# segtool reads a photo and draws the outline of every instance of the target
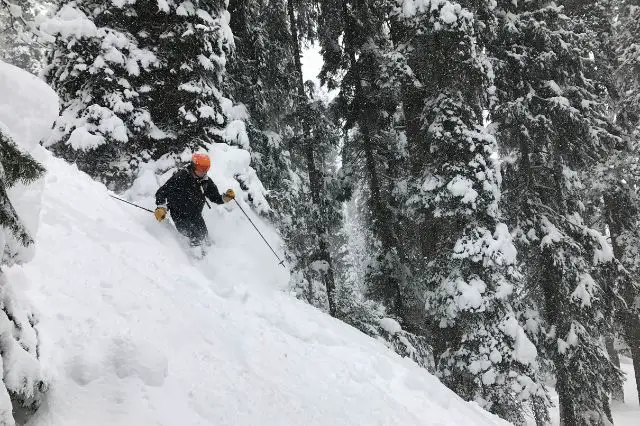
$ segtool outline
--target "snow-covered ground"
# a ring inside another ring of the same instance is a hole
[[[463,402],[424,370],[399,357],[374,340],[279,291],[288,277],[239,211],[230,204],[205,213],[216,245],[205,260],[194,263],[187,257],[169,225],[159,225],[150,214],[110,199],[105,188],[62,161],[49,156],[36,255],[31,263],[9,270],[9,280],[24,288],[37,307],[40,319],[41,355],[52,384],[47,401],[30,424],[37,425],[391,425],[478,425],[501,424],[474,405]],[[271,231],[266,238],[276,238]]]

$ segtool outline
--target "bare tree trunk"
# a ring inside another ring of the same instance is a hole
[[[315,155],[311,141],[311,132],[310,127],[306,120],[302,118],[303,138],[303,148],[308,171],[312,201],[317,214],[316,229],[318,240],[318,255],[321,260],[327,263],[328,267],[323,277],[328,299],[329,310],[330,316],[336,316],[335,295],[335,281],[332,261],[327,240],[328,236],[325,219],[326,212],[325,205],[325,198],[322,171],[318,169],[315,160]],[[288,0],[287,4],[291,33],[291,37],[297,76],[297,89],[301,105],[307,105],[307,98],[304,90],[298,29],[295,14],[294,0]]]
[[[554,360],[556,371],[556,389],[559,399],[559,403],[560,425],[565,426],[581,426],[578,422],[578,420],[573,402],[573,396],[568,388],[568,374],[570,374],[565,366],[561,357],[557,355]]]

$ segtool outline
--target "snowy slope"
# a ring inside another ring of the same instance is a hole
[[[58,97],[45,83],[34,76],[18,68],[0,61],[0,132],[9,137],[23,152],[28,153],[38,161],[45,157],[45,150],[37,144],[50,132],[52,124],[58,115]],[[40,199],[43,181],[38,181],[29,185],[25,185],[19,182],[15,186],[8,190],[9,197],[19,216],[28,230],[33,234],[37,229]],[[32,247],[18,249],[19,253],[15,260],[20,261],[28,261],[34,253]],[[18,245],[10,234],[7,241],[9,245]],[[5,242],[0,231],[0,246],[4,247]]]
[[[209,223],[217,246],[202,263],[194,265],[188,260],[170,227],[157,224],[151,215],[109,198],[105,188],[60,160],[49,157],[36,256],[30,264],[8,271],[10,281],[22,285],[39,310],[42,359],[53,383],[48,399],[31,424],[36,425],[328,425],[476,425],[503,424],[473,405],[463,402],[428,373],[351,328],[282,293],[277,288],[288,279],[283,269],[278,267],[239,211],[229,204],[211,215],[218,223]]]
[[[51,125],[58,115],[58,99],[54,92],[45,83],[34,76],[18,68],[0,61],[0,121],[10,128],[9,133],[16,143],[28,151],[32,151],[35,147],[47,134],[51,130]]]
[[[637,426],[640,422],[640,407],[634,372],[631,358],[621,357],[621,368],[625,375],[624,392],[625,398],[624,403],[614,403],[612,408],[614,420],[614,424],[617,426]]]

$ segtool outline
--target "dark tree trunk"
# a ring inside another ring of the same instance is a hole
[[[639,400],[640,402],[640,321],[635,313],[630,313],[624,322],[625,334],[625,338],[631,350],[631,354],[635,373],[636,387],[638,392]]]
[[[613,334],[611,334],[607,336],[606,335],[605,340],[606,348],[610,358],[615,366],[619,369],[620,367],[620,360],[618,352],[615,349],[615,344],[614,346],[615,339]],[[622,384],[618,385],[620,386],[615,386],[612,390],[612,400],[619,402],[624,402],[624,392]]]
[[[375,77],[370,75],[367,66],[367,56],[371,54],[363,51],[358,59],[356,54],[364,44],[370,41],[375,34],[369,0],[352,3],[353,9],[349,8],[347,0],[343,0],[341,11],[344,24],[345,53],[349,61],[349,65],[354,75],[353,79],[356,83],[355,92],[355,121],[358,125],[362,136],[365,159],[365,175],[370,191],[370,204],[373,224],[372,228],[375,238],[379,240],[382,246],[382,251],[385,255],[395,251],[398,256],[401,249],[398,244],[390,209],[387,202],[384,198],[386,194],[384,184],[381,180],[376,157],[375,141],[380,125],[378,119],[381,106],[372,104],[367,97],[367,92],[374,83]],[[382,302],[391,314],[401,319],[406,326],[401,277],[388,275],[378,278],[372,284],[373,290],[371,294],[373,298]],[[369,79],[367,87],[363,86],[363,81]],[[357,14],[355,18],[351,13]]]
[[[557,335],[566,335],[568,331],[567,325],[563,323],[564,314],[557,283],[560,278],[562,273],[559,269],[554,267],[552,254],[545,251],[541,254],[544,259],[541,279],[544,298],[545,316],[549,325],[555,326]],[[578,424],[573,401],[573,396],[568,384],[569,380],[570,372],[564,362],[564,358],[554,350],[553,360],[556,376],[556,389],[559,399],[560,423],[563,426],[581,426]]]
[[[635,374],[637,392],[640,396],[640,336],[636,336],[636,337],[632,344],[630,344]],[[636,330],[640,329],[640,322],[636,326]]]
[[[547,248],[542,250],[541,276],[546,322],[555,328],[557,336],[567,336],[570,326],[564,307],[564,301],[560,290],[563,277],[563,270],[555,265],[553,254]],[[571,374],[571,367],[566,365],[564,356],[557,352],[557,348],[552,348],[552,360],[554,364],[556,376],[556,389],[559,399],[560,425],[565,426],[579,426],[578,419],[573,399],[574,397],[569,385],[569,381]],[[559,154],[555,154],[553,171],[556,199],[552,200],[547,200],[546,204],[555,205],[561,214],[566,214],[567,210],[566,201],[564,197],[564,181],[562,171],[562,160]],[[528,166],[528,159],[522,159]]]
[[[335,295],[335,281],[332,261],[329,248],[325,217],[326,213],[325,205],[325,198],[322,172],[318,168],[315,161],[310,126],[303,117],[302,122],[304,155],[308,171],[312,201],[317,214],[316,229],[318,240],[318,255],[321,260],[327,263],[328,267],[324,276],[324,282],[327,294],[330,316],[336,316]],[[304,90],[298,29],[295,14],[294,0],[288,0],[287,5],[290,24],[292,44],[297,76],[297,87],[300,105],[307,107],[307,98]]]
[[[617,317],[621,320],[625,339],[627,343],[631,348],[632,357],[636,378],[640,377],[640,319],[637,312],[633,309],[635,296],[637,292],[632,282],[625,280],[622,295],[628,307],[627,311],[622,313]],[[604,195],[605,214],[611,237],[611,241],[614,255],[618,261],[622,262],[624,254],[624,248],[619,244],[618,237],[623,233],[625,221],[630,212],[622,206],[625,204],[621,198],[623,194],[616,191]],[[621,386],[613,390],[613,396],[615,400],[624,401],[624,393]],[[616,358],[612,358],[618,368],[620,367],[619,358],[616,353]],[[639,392],[639,402],[640,400],[640,382],[636,382]],[[634,353],[634,346],[636,349]]]
[[[379,176],[376,165],[374,147],[370,135],[370,131],[368,126],[364,125],[361,129],[363,133],[366,171],[370,192],[370,203],[373,216],[373,228],[375,235],[379,238],[385,252],[389,252],[393,250],[395,246],[390,213],[382,198],[382,191]],[[403,302],[402,294],[398,277],[390,276],[385,276],[382,280],[384,302],[389,311],[396,316],[404,319]]]
[[[559,399],[559,403],[560,425],[565,426],[581,426],[578,422],[573,401],[573,396],[568,386],[568,375],[570,374],[565,366],[561,357],[556,357],[554,361],[556,369],[556,389]]]
[[[406,127],[406,135],[408,143],[408,149],[412,154],[411,171],[412,175],[417,175],[421,173],[428,158],[429,147],[424,139],[422,125],[422,119],[424,104],[424,93],[414,87],[405,87],[403,91],[403,105]]]
[[[536,426],[546,426],[550,424],[550,418],[546,403],[542,398],[538,396],[534,396],[532,399],[533,410],[536,424]]]

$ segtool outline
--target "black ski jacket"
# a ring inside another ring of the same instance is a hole
[[[200,215],[204,207],[205,201],[205,197],[217,204],[224,204],[222,196],[213,181],[207,176],[200,178],[194,175],[189,167],[177,171],[165,184],[160,187],[156,193],[156,205],[166,205],[173,215],[185,216]]]

